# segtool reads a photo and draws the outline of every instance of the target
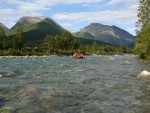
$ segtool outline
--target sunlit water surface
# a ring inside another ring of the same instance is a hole
[[[1,58],[0,61],[0,113],[140,113],[141,109],[141,105],[143,105],[141,98],[144,94],[142,88],[146,85],[144,81],[136,78],[137,74],[144,70],[150,70],[150,61],[144,61],[139,59],[135,56],[129,55],[123,56],[88,56],[84,59],[80,59],[76,60],[66,56],[60,57],[56,56],[52,56],[44,58],[40,57],[36,58]],[[125,65],[122,63],[126,61],[132,62],[132,65]]]

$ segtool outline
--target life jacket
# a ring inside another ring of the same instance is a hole
[[[73,58],[78,58],[78,56],[79,55],[75,54],[74,53]]]
[[[84,57],[84,55],[82,54],[80,54],[80,57]]]

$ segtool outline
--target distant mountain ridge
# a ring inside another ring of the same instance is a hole
[[[19,27],[23,27],[24,31],[24,38],[27,42],[36,41],[43,41],[44,38],[47,34],[52,35],[56,35],[61,34],[64,29],[53,20],[52,19],[48,17],[40,16],[34,17],[26,16],[21,18],[20,18],[16,24],[11,28],[7,34],[8,36],[12,37],[15,33],[16,29]]]
[[[107,44],[112,45],[119,46],[122,44],[126,45],[128,47],[133,47],[133,44],[136,38],[136,37],[132,35],[126,31],[116,26],[111,26],[105,25],[98,23],[91,23],[91,24],[85,27],[84,28],[77,32],[72,32],[72,33],[76,38],[77,41],[81,44],[92,44],[95,40],[98,44],[102,44],[107,45]],[[2,24],[0,24],[0,25],[4,27],[5,30],[10,39],[11,37],[12,39],[15,34],[16,30],[19,27],[23,27],[24,31],[24,38],[26,42],[32,43],[34,44],[38,42],[42,42],[47,34],[52,35],[58,35],[62,33],[65,29],[53,20],[51,18],[43,16],[37,16],[33,17],[29,16],[25,16],[25,17],[20,18],[17,22],[10,30]]]
[[[9,27],[8,29],[4,24],[0,23],[0,25],[5,31],[5,32],[9,31]]]
[[[33,25],[38,23],[42,21],[47,19],[48,20],[50,21],[57,26],[61,27],[62,29],[62,27],[55,22],[55,21],[48,17],[42,16],[36,16],[34,17],[26,16],[21,18],[18,20],[18,22],[10,29],[15,29],[16,27],[21,26]]]
[[[91,24],[85,27],[79,31],[75,33],[74,32],[74,36],[81,38],[89,39],[93,39],[94,40],[103,42],[108,43],[113,45],[118,46],[122,44],[126,45],[128,47],[132,46],[134,41],[135,41],[136,37],[135,37],[126,31],[116,26],[111,26],[105,25],[98,23],[91,23]]]

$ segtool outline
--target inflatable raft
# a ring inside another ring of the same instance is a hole
[[[86,57],[82,54],[74,54],[72,57],[75,59],[82,59]]]

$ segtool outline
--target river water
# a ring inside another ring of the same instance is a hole
[[[0,61],[0,113],[141,113],[141,106],[144,104],[142,99],[145,94],[141,88],[147,85],[143,80],[136,79],[136,77],[141,71],[146,70],[150,70],[150,61],[144,61],[139,59],[133,55],[125,55],[123,56],[88,56],[84,59],[74,59],[71,57],[65,56],[61,57],[57,56],[31,58],[1,58]],[[126,61],[132,62],[132,65],[125,65],[122,63]]]

